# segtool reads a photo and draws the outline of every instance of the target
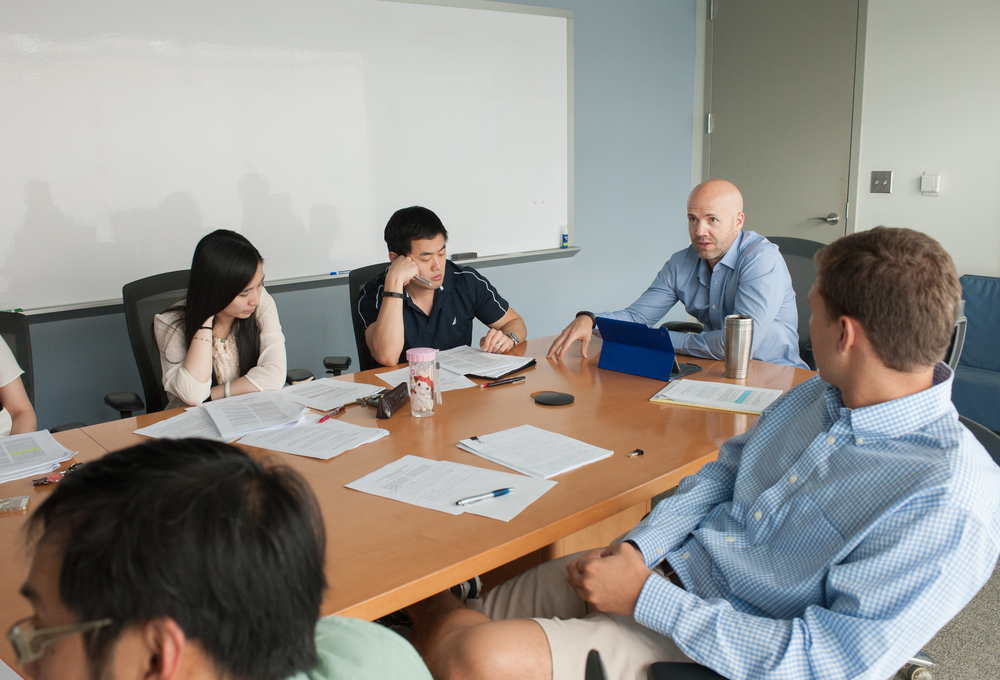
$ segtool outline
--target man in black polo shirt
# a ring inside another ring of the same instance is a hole
[[[446,258],[447,232],[437,215],[426,208],[416,206],[398,210],[389,220],[383,234],[389,250],[390,265],[385,272],[366,284],[362,289],[359,301],[359,312],[366,327],[365,338],[374,360],[380,364],[390,366],[405,361],[405,350],[414,347],[427,347],[444,350],[463,345],[471,345],[473,317],[477,318],[491,330],[480,341],[480,348],[491,353],[505,353],[525,339],[526,329],[523,320],[498,293],[485,277],[473,269],[456,265]],[[421,283],[417,277],[425,279],[429,284]]]

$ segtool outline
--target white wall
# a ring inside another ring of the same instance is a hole
[[[857,201],[856,212],[858,231],[880,225],[915,228],[938,239],[953,257],[960,274],[1000,276],[1000,44],[996,37],[1000,27],[1000,3],[995,0],[965,0],[956,3],[937,0],[869,0]],[[925,170],[942,172],[942,189],[940,197],[924,197],[919,190],[919,177]],[[893,170],[893,194],[869,194],[870,173],[874,170]]]

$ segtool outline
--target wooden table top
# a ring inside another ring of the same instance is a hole
[[[581,359],[577,345],[562,362],[545,360],[551,337],[523,342],[513,353],[537,357],[539,364],[520,373],[527,378],[524,382],[484,390],[476,388],[446,392],[434,417],[411,418],[408,409],[386,421],[376,421],[373,408],[351,407],[339,417],[347,422],[388,429],[392,435],[325,461],[247,448],[255,456],[274,456],[303,474],[313,487],[322,508],[328,536],[326,561],[329,586],[322,608],[323,613],[374,619],[539,549],[677,485],[679,480],[714,459],[721,443],[752,426],[757,417],[682,406],[654,404],[647,400],[664,385],[659,381],[597,369],[601,340],[592,341],[589,359]],[[557,485],[509,523],[468,514],[456,517],[347,489],[343,486],[407,454],[497,469],[506,469],[457,448],[459,440],[524,424],[530,424],[616,451],[612,457],[556,477]],[[687,379],[720,381],[786,390],[811,376],[812,372],[753,361],[746,382],[723,379],[723,362],[685,358],[704,367]],[[168,411],[87,427],[81,431],[108,451],[144,441],[132,431],[176,414]],[[548,407],[535,404],[530,395],[541,390],[573,393],[576,402],[568,406]],[[341,379],[385,386],[374,374],[385,369],[345,375]],[[645,455],[626,459],[625,453],[641,447]]]

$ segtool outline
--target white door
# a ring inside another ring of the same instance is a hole
[[[713,17],[709,21],[711,133],[705,136],[708,147],[708,177],[729,179],[739,187],[745,199],[746,228],[766,235],[791,236],[827,243],[845,234],[848,195],[859,0],[711,0]],[[817,219],[833,213],[839,217],[836,225]]]

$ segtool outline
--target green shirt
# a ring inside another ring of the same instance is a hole
[[[325,617],[318,620],[315,633],[318,661],[317,666],[309,671],[296,674],[286,680],[431,680],[431,676],[421,658],[406,639],[385,627],[362,620],[344,617]]]

